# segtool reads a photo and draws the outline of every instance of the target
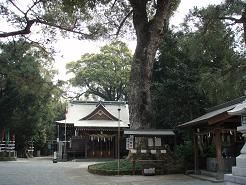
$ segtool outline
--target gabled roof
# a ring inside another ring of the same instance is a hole
[[[58,123],[65,124],[63,123],[75,125],[74,126],[76,127],[103,127],[107,128],[112,127],[118,127],[119,122],[121,127],[129,127],[129,116],[128,105],[124,102],[115,102],[107,101],[103,102],[87,101],[73,101],[68,103],[68,110],[66,116],[66,120],[55,121]],[[120,122],[117,115],[119,114],[118,110],[120,107]]]
[[[84,117],[80,119],[80,121],[85,120],[105,120],[118,121],[119,119],[114,116],[107,110],[106,109],[102,103],[100,101],[99,103],[96,107],[96,109],[91,112],[91,113]]]
[[[230,115],[226,112],[234,108],[238,105],[242,103],[245,99],[245,96],[242,97],[238,98],[231,101],[227,102],[223,104],[221,104],[210,109],[207,110],[211,111],[197,118],[185,123],[179,125],[176,127],[188,127],[195,126],[205,123],[207,123],[209,119],[222,114],[227,114],[229,118]]]

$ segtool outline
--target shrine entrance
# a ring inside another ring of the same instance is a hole
[[[68,158],[70,159],[79,158],[116,158],[117,154],[117,135],[115,131],[113,130],[103,130],[81,129],[82,130],[77,129],[77,133],[76,136],[72,136],[67,147]],[[120,143],[123,143],[123,135],[121,141]],[[123,130],[121,130],[121,135],[123,134]]]
[[[89,140],[87,144],[87,154],[88,158],[114,158],[115,156],[115,135],[101,134],[93,134],[89,136]]]

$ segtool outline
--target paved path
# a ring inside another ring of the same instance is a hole
[[[95,162],[61,162],[53,164],[51,160],[33,160],[20,160],[12,162],[0,162],[0,185],[151,185],[214,185],[221,185],[224,183],[213,183],[206,181],[197,180],[187,176],[181,175],[150,176],[103,176],[91,174],[87,172],[87,165]]]

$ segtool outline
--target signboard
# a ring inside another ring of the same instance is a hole
[[[162,155],[163,154],[167,153],[167,151],[165,150],[161,150]]]
[[[242,114],[241,117],[241,123],[242,125],[246,125],[246,114]]]
[[[129,138],[126,138],[126,150],[129,150]]]
[[[155,141],[155,146],[162,146],[161,142],[161,138],[157,138],[156,136]]]
[[[153,138],[148,138],[148,146],[150,147],[154,146],[153,142]]]
[[[129,150],[135,148],[133,147],[133,143],[134,137],[132,136],[128,137],[130,138],[126,138],[126,150]]]
[[[151,154],[156,154],[156,150],[150,150]]]

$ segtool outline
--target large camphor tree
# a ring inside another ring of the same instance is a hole
[[[150,90],[153,66],[155,57],[161,38],[165,33],[165,29],[168,25],[169,19],[173,12],[179,4],[179,0],[131,0],[127,1],[107,0],[85,0],[81,1],[75,0],[68,0],[48,1],[40,0],[34,1],[24,9],[18,5],[17,1],[10,0],[1,4],[1,15],[6,17],[14,22],[17,27],[17,31],[5,32],[0,33],[0,37],[7,37],[17,35],[29,35],[33,26],[41,26],[41,30],[47,35],[48,31],[53,36],[56,32],[54,29],[76,33],[82,38],[94,38],[119,35],[129,33],[127,31],[133,24],[137,39],[137,44],[132,63],[129,86],[129,106],[131,127],[135,129],[140,128],[150,128],[153,120],[151,100]],[[52,40],[53,37],[45,40]]]
[[[71,62],[66,65],[69,73],[73,73],[75,76],[69,80],[73,86],[82,88],[84,92],[78,93],[77,98],[83,95],[87,96],[91,95],[96,98],[100,97],[101,98],[106,101],[127,101],[127,89],[128,85],[131,66],[132,55],[126,44],[120,41],[115,41],[108,45],[106,45],[101,48],[99,53],[91,54],[88,53],[81,56],[80,60]]]

